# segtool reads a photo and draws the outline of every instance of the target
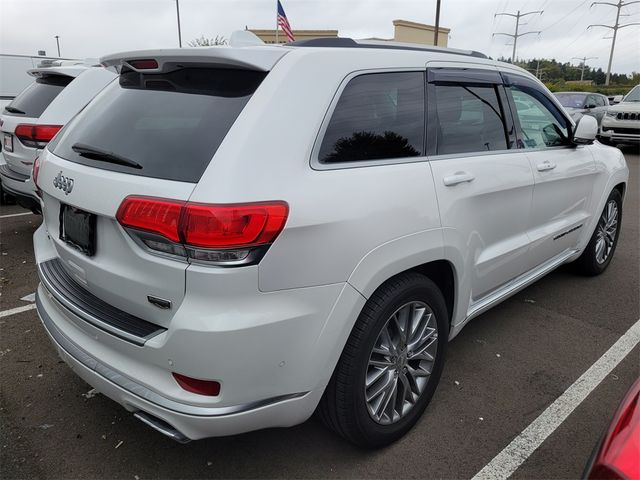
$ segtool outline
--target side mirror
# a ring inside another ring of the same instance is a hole
[[[588,110],[596,108],[596,105],[594,104],[589,104],[584,107],[584,108]]]
[[[585,115],[586,116],[581,117],[575,129],[572,140],[575,145],[585,145],[593,143],[596,137],[598,130],[598,125],[597,121],[594,117]]]

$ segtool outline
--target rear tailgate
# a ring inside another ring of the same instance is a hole
[[[194,188],[194,184],[140,177],[88,167],[64,160],[45,150],[42,156],[38,183],[43,193],[44,221],[51,240],[66,272],[83,287],[98,298],[124,311],[153,323],[166,327],[184,295],[186,263],[150,254],[136,244],[115,219],[116,212],[125,197],[134,192],[141,195],[169,197],[186,201]],[[68,205],[96,215],[96,234],[95,255],[89,256],[61,240],[60,217],[62,205]],[[61,189],[54,186],[55,179],[63,176],[74,183],[68,195]],[[172,309],[161,309],[149,302],[147,295],[170,301]]]
[[[186,258],[172,248],[177,245],[157,234],[158,230],[147,225],[125,230],[116,219],[119,208],[128,196],[152,197],[180,202],[187,201],[222,141],[267,73],[260,70],[237,67],[236,63],[222,65],[223,57],[203,63],[188,61],[179,62],[172,56],[170,61],[160,56],[139,64],[122,60],[119,79],[106,86],[49,144],[42,156],[37,183],[42,192],[45,225],[65,272],[94,297],[123,312],[166,328],[185,296],[185,271],[188,265]],[[155,227],[175,225],[176,221],[154,207],[145,208],[141,211]]]

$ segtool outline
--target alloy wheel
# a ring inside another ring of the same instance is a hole
[[[386,425],[395,423],[405,416],[415,405],[427,386],[435,361],[438,345],[437,323],[433,311],[424,302],[412,301],[398,308],[385,323],[375,342],[368,362],[365,380],[365,398],[369,414],[375,422]]]
[[[597,238],[595,245],[595,256],[598,264],[603,264],[609,257],[614,246],[618,227],[618,207],[615,200],[609,200],[603,212],[598,224]]]

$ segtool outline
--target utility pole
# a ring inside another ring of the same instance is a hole
[[[59,36],[57,35],[55,35],[56,42],[57,44],[57,48],[58,56],[60,59],[61,55],[60,53]]]
[[[438,46],[439,26],[440,16],[440,12],[441,0],[437,0],[436,3],[436,14],[435,21],[434,36],[434,40],[433,44],[434,46]]]
[[[179,44],[179,48],[182,48],[181,31],[180,19],[179,0],[175,0],[176,4],[177,20],[178,36]]]
[[[586,57],[572,57],[572,59],[577,59],[581,60],[581,76],[580,81],[583,81],[584,79],[584,73],[586,61],[590,59],[596,59],[599,57],[588,57],[584,56]]]
[[[494,33],[493,36],[499,35],[503,35],[508,36],[513,38],[513,50],[511,60],[512,63],[515,63],[516,53],[517,39],[522,36],[535,33],[540,35],[541,31],[534,31],[522,33],[519,33],[520,19],[521,18],[529,15],[538,13],[542,16],[543,11],[533,11],[522,13],[521,14],[519,9],[516,14],[507,13],[503,12],[494,14],[494,18],[498,16],[510,16],[516,18],[515,27],[515,34],[503,33]]]
[[[617,8],[616,20],[614,26],[599,24],[593,24],[588,26],[587,29],[594,27],[601,27],[611,29],[613,30],[613,36],[606,76],[605,86],[608,86],[610,82],[610,78],[612,62],[615,47],[617,32],[619,29],[634,25],[640,25],[640,23],[631,23],[623,25],[619,25],[619,19],[621,15],[621,11],[622,7],[637,3],[640,3],[640,0],[625,2],[623,0],[619,0],[617,4],[608,2],[593,2],[590,7],[590,8],[598,4],[608,5]]]

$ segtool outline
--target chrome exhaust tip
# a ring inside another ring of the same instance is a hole
[[[134,417],[157,431],[178,442],[184,444],[189,443],[191,440],[168,423],[152,415],[142,411],[134,412]]]

